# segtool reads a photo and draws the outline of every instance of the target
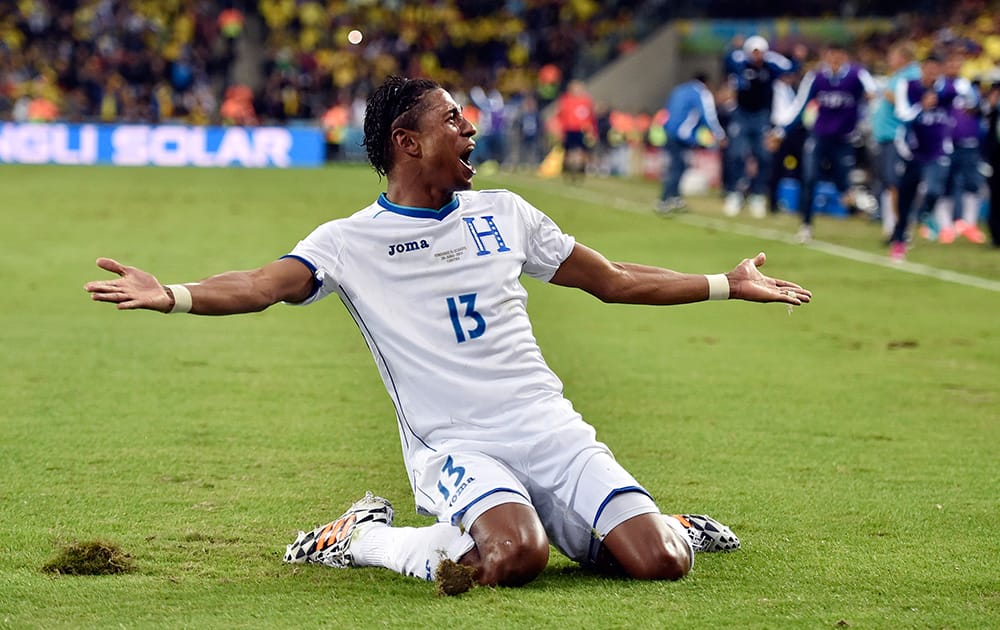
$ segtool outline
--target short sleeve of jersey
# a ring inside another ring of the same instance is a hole
[[[336,285],[336,279],[339,266],[339,258],[340,248],[338,244],[336,222],[332,221],[318,227],[308,236],[299,242],[295,247],[285,258],[294,258],[304,263],[314,273],[314,291],[307,299],[301,302],[289,304],[306,305],[315,302],[334,292]]]
[[[526,251],[526,260],[522,271],[527,275],[545,282],[549,281],[572,251],[575,245],[575,238],[563,233],[554,221],[522,198],[515,195],[517,205],[524,218],[527,230]]]

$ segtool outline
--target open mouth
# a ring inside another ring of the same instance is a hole
[[[462,152],[459,157],[459,160],[466,169],[473,175],[476,173],[476,168],[470,163],[471,155],[474,149],[475,145],[470,145],[467,149]]]

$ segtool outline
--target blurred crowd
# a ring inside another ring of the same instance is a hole
[[[100,120],[268,123],[320,118],[334,103],[347,104],[364,96],[389,73],[430,77],[451,88],[480,86],[510,95],[532,91],[550,102],[562,84],[539,85],[540,80],[591,71],[631,47],[655,22],[642,17],[658,2],[574,0],[513,0],[502,3],[450,0],[425,3],[359,0],[23,0],[0,4],[0,119],[33,120]],[[249,59],[252,76],[234,77],[237,44],[249,20],[260,25],[241,53]]]
[[[882,217],[888,233],[899,213],[899,181],[892,181],[885,166],[891,145],[875,112],[896,109],[889,91],[907,71],[906,82],[919,77],[921,59],[940,58],[939,80],[970,86],[962,113],[973,116],[981,137],[974,169],[988,174],[990,142],[985,134],[1000,88],[1000,16],[988,0],[958,0],[942,11],[896,15],[896,30],[877,32],[843,44],[841,65],[862,70],[856,124],[848,135],[850,149],[821,137],[817,153],[815,119],[829,88],[796,105],[796,92],[822,82],[830,66],[826,43],[777,38],[756,51],[745,47],[750,33],[734,38],[714,81],[704,77],[664,89],[665,96],[677,96],[657,112],[614,111],[591,98],[580,80],[630,49],[683,8],[707,4],[659,0],[509,0],[499,3],[474,0],[438,0],[426,3],[364,0],[20,0],[0,4],[0,120],[31,121],[164,122],[255,125],[318,121],[326,132],[329,158],[357,156],[365,97],[388,74],[435,78],[455,95],[479,130],[474,160],[484,167],[540,169],[543,174],[582,178],[585,174],[640,175],[660,179],[664,163],[690,159],[690,149],[719,154],[726,214],[738,214],[746,204],[751,215],[761,217],[778,208],[782,181],[799,180],[799,196],[810,199],[819,179],[832,179],[849,210]],[[918,220],[934,238],[952,239],[955,232],[933,224],[946,211],[920,207]],[[703,116],[696,128],[686,129],[672,108],[711,109],[719,127]],[[961,184],[964,193],[988,197],[986,178],[966,177]],[[661,210],[682,206],[678,181],[664,188]],[[936,195],[969,209],[950,183]],[[811,239],[811,217],[803,216],[801,239]],[[849,151],[848,175],[832,168]],[[773,75],[764,83],[755,77],[759,67]],[[759,52],[761,66],[746,65]],[[928,183],[922,175],[919,193],[924,194]],[[666,179],[681,178],[677,168]]]
[[[180,119],[203,124],[217,119],[220,105],[219,97],[228,79],[234,59],[234,43],[240,34],[242,14],[207,0],[142,0],[122,1],[100,0],[22,0],[0,3],[0,119],[43,121],[56,119],[72,121],[121,121],[136,122]]]
[[[350,131],[359,129],[367,94],[389,74],[434,78],[453,93],[480,131],[480,143],[474,159],[482,163],[538,162],[545,136],[538,113],[558,97],[571,77],[589,73],[632,49],[643,35],[667,18],[662,12],[654,19],[659,2],[572,0],[519,0],[497,3],[450,0],[428,3],[331,0],[325,4],[287,0],[260,0],[259,9],[266,26],[266,42],[263,53],[266,82],[257,100],[260,115],[266,120],[280,121],[296,118],[319,118],[326,129],[332,158],[358,148]]]

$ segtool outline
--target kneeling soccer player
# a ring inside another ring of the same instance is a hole
[[[811,293],[796,284],[761,275],[764,254],[742,261],[730,273],[705,276],[628,263],[613,263],[561,231],[551,219],[517,195],[504,190],[470,191],[474,170],[469,161],[475,131],[449,93],[433,82],[390,77],[370,96],[365,114],[365,147],[374,170],[387,178],[387,191],[354,215],[319,226],[286,256],[254,270],[225,272],[197,283],[162,286],[150,273],[102,257],[97,265],[121,277],[86,284],[94,300],[116,303],[121,308],[217,315],[260,311],[280,301],[307,305],[335,292],[358,324],[395,406],[406,468],[419,512],[437,517],[437,524],[419,528],[392,528],[393,509],[386,500],[367,493],[341,517],[299,537],[286,549],[287,562],[315,562],[337,567],[380,566],[425,579],[435,579],[439,566],[466,567],[476,583],[515,586],[532,581],[547,565],[550,542],[570,558],[597,569],[642,579],[679,579],[691,569],[695,552],[737,549],[740,543],[730,530],[707,516],[665,516],[646,491],[614,458],[564,396],[561,382],[546,364],[532,334],[521,275],[584,290],[606,302],[665,305],[731,298],[798,305],[811,300]]]

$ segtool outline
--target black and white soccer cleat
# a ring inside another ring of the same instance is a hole
[[[730,528],[705,515],[673,515],[677,520],[684,526],[691,540],[694,550],[698,552],[734,551],[740,548],[740,541]]]
[[[293,543],[287,546],[283,561],[291,563],[316,563],[338,568],[352,567],[353,561],[350,550],[351,544],[356,535],[369,526],[376,525],[391,526],[393,521],[393,509],[389,501],[366,491],[365,496],[358,500],[339,518],[310,532],[301,532]]]

